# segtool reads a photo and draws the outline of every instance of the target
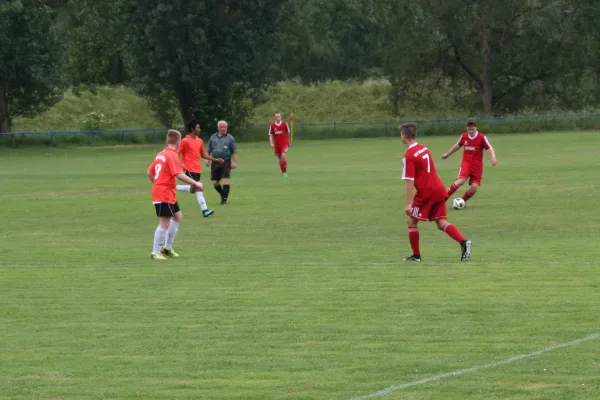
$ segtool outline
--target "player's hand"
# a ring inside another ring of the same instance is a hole
[[[274,144],[272,143],[270,143],[271,148],[274,148]]]
[[[236,169],[237,165],[237,162],[232,160],[231,163],[231,167],[232,169]]]
[[[217,162],[219,164],[224,164],[224,160],[221,158],[217,159],[214,161]]]
[[[408,204],[410,205],[406,205],[404,210],[407,215],[408,216],[412,216],[412,213],[413,209],[412,205]]]
[[[446,159],[450,156],[446,153],[445,153],[441,156],[442,159]]]
[[[491,163],[493,167],[495,167],[497,163],[497,159],[495,158],[491,158]]]
[[[206,167],[209,167],[210,166],[210,162],[211,161],[207,160],[205,162]]]

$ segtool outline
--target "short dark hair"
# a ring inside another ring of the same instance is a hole
[[[401,133],[404,133],[407,138],[412,139],[416,138],[417,134],[417,126],[415,123],[409,122],[401,125],[400,128]]]
[[[194,119],[187,124],[188,132],[190,132],[195,129],[196,125],[199,125],[198,121]]]
[[[467,118],[466,125],[468,127],[477,127],[477,120],[474,118],[469,118],[468,120]]]

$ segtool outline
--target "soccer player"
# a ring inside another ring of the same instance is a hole
[[[417,126],[413,123],[405,123],[400,127],[401,139],[408,147],[403,159],[403,169],[402,178],[406,184],[406,201],[404,210],[407,215],[409,241],[412,249],[412,255],[404,261],[421,261],[418,221],[435,221],[439,229],[443,231],[461,245],[461,261],[468,261],[471,253],[471,241],[467,240],[455,226],[447,222],[446,198],[446,190],[444,184],[437,174],[432,155],[426,146],[416,142],[417,132]]]
[[[287,153],[289,146],[289,137],[290,129],[286,121],[282,121],[280,112],[274,113],[275,122],[271,123],[269,130],[269,141],[271,146],[274,150],[274,155],[279,158],[279,163],[282,175],[282,177],[287,178]]]
[[[480,186],[483,172],[483,150],[487,150],[490,155],[490,160],[493,167],[497,162],[495,152],[486,136],[477,130],[477,121],[473,118],[469,118],[466,123],[467,132],[463,133],[457,143],[447,152],[442,155],[442,159],[447,159],[461,147],[465,146],[457,180],[447,189],[447,196],[448,198],[469,179],[469,188],[462,197],[465,202],[474,196]]]
[[[199,137],[200,129],[200,124],[195,120],[191,120],[188,125],[189,134],[182,140],[178,150],[185,175],[200,183],[202,164],[200,161],[200,157],[217,163],[222,164],[225,160],[212,158],[205,150],[203,140]],[[204,217],[208,217],[214,213],[214,210],[209,210],[202,191],[197,191],[196,196]],[[177,185],[177,191],[190,192],[191,185]]]
[[[177,150],[181,141],[181,132],[170,129],[167,135],[167,147],[157,154],[154,160],[147,170],[147,174],[152,184],[152,201],[155,206],[156,214],[159,218],[159,225],[155,231],[153,248],[151,258],[157,260],[164,260],[168,257],[178,257],[178,254],[174,252],[172,246],[183,216],[176,199],[176,185],[175,178],[189,184],[194,192],[202,190],[202,184],[193,180],[182,172],[177,154]]]
[[[211,165],[211,180],[214,188],[220,194],[221,198],[220,205],[226,205],[230,191],[230,179],[231,169],[237,168],[237,157],[238,159],[236,144],[234,137],[228,133],[228,126],[227,122],[222,120],[217,123],[218,132],[212,135],[209,140],[207,152],[212,156],[220,158],[224,160],[224,164],[218,164],[212,163],[212,166],[209,160],[206,160],[206,166]]]

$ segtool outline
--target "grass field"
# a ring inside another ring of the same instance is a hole
[[[410,253],[402,208],[401,157],[405,149],[399,139],[297,141],[290,150],[290,177],[283,181],[267,143],[240,144],[240,166],[233,174],[230,204],[218,207],[216,191],[207,190],[207,201],[217,210],[214,216],[204,220],[193,196],[180,194],[179,201],[185,216],[174,247],[182,257],[162,263],[148,259],[156,222],[145,171],[159,146],[95,148],[0,150],[2,220],[0,270],[0,399],[338,399],[365,398],[387,388],[376,398],[400,400],[598,399],[600,395],[600,339],[588,336],[600,332],[600,285],[599,138],[597,133],[548,134],[491,136],[500,164],[492,170],[487,159],[482,189],[462,211],[449,210],[450,219],[473,241],[472,262],[459,263],[459,246],[429,223],[421,227],[423,262],[415,265],[399,261]],[[459,154],[449,160],[436,162],[443,180],[449,184],[458,170]],[[423,140],[437,157],[454,143],[454,138],[427,138]],[[530,354],[563,343],[566,347]],[[456,375],[440,375],[477,367]],[[505,360],[506,364],[478,368]]]

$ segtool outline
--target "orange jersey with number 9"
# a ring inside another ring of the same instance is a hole
[[[172,204],[176,203],[176,175],[181,172],[181,168],[179,162],[176,151],[169,146],[156,155],[155,159],[148,169],[148,173],[153,174],[152,199],[153,203],[167,203]]]

